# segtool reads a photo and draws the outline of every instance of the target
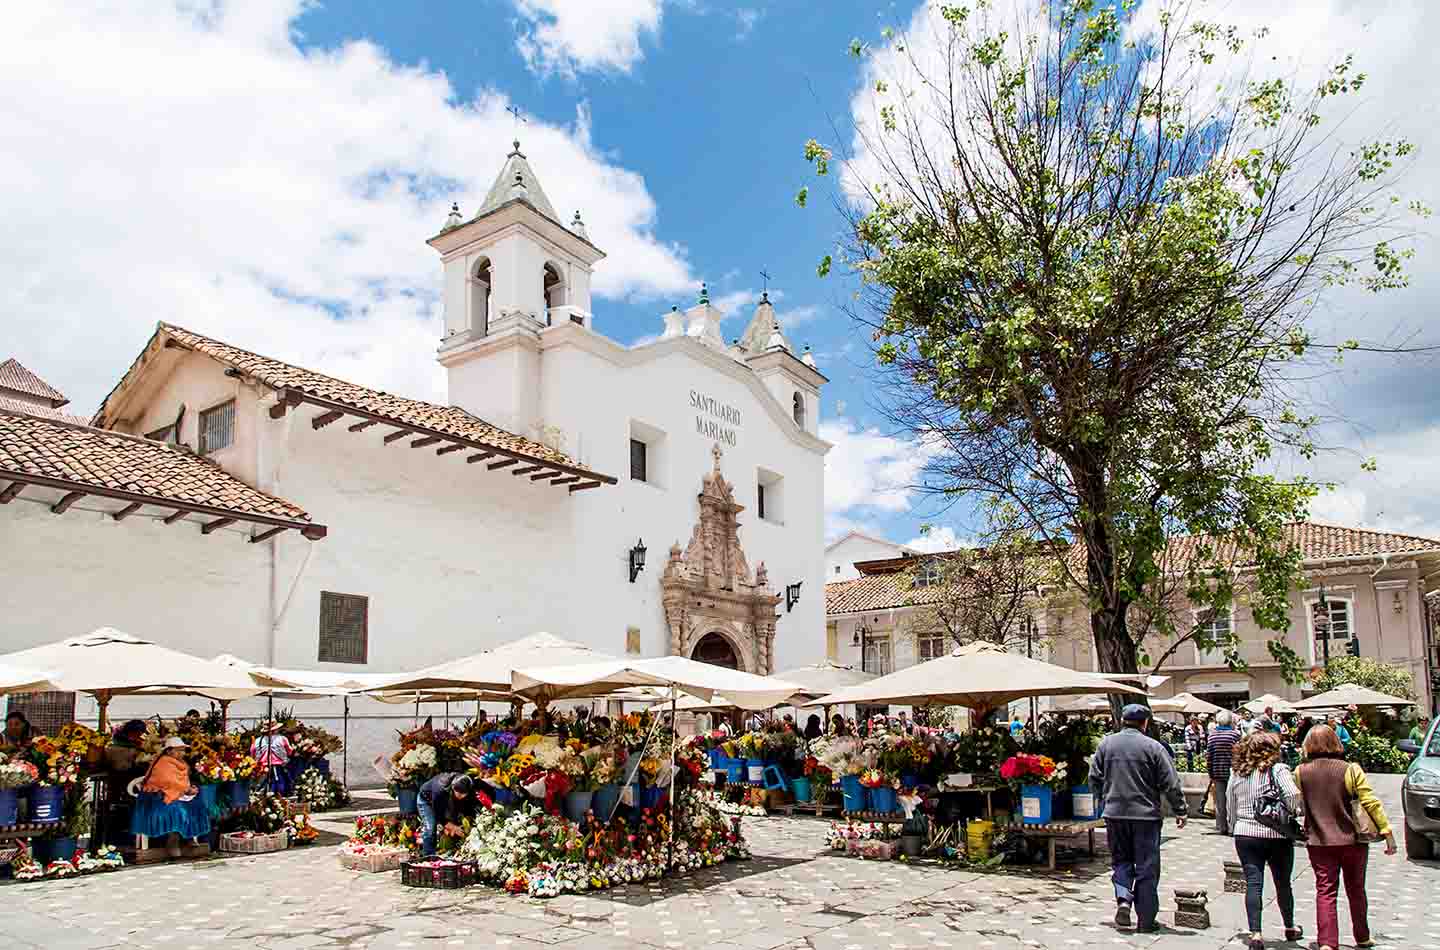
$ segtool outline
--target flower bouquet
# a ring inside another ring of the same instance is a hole
[[[892,787],[892,781],[878,768],[868,768],[861,772],[859,777],[860,783],[863,787],[870,789],[886,787]]]
[[[1001,778],[1016,786],[1039,785],[1057,789],[1067,788],[1066,769],[1063,764],[1058,764],[1048,756],[1020,753],[1006,760],[1002,765],[1000,771]]]
[[[40,774],[39,768],[31,762],[17,758],[8,761],[0,762],[0,790],[17,789],[38,783]]]

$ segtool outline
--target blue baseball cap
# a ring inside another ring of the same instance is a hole
[[[1142,722],[1151,718],[1152,713],[1149,707],[1135,703],[1125,705],[1120,718],[1125,722]]]

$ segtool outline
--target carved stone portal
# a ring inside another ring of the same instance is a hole
[[[678,543],[672,546],[661,580],[662,600],[670,632],[670,653],[725,665],[762,676],[772,672],[777,614],[776,607],[781,598],[771,590],[764,563],[758,565],[752,578],[738,535],[738,514],[745,509],[734,500],[733,487],[721,474],[722,451],[717,443],[712,449],[714,468],[705,478],[698,498],[700,513],[684,552]]]

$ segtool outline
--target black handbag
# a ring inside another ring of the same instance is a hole
[[[1305,840],[1308,836],[1300,824],[1296,814],[1289,804],[1274,778],[1273,766],[1269,772],[1269,781],[1256,797],[1253,805],[1254,819],[1257,823],[1282,835],[1289,840]]]

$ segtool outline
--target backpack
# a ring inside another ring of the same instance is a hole
[[[1268,772],[1268,782],[1257,795],[1253,804],[1254,820],[1259,824],[1293,841],[1307,839],[1307,834],[1298,821],[1296,813],[1289,804],[1274,777],[1274,766]]]

